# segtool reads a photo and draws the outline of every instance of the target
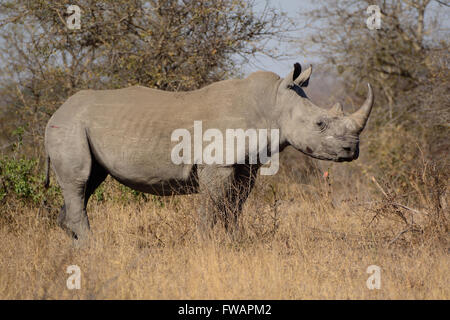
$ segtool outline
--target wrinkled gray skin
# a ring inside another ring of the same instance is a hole
[[[86,207],[89,197],[109,174],[120,182],[136,190],[159,195],[199,193],[205,194],[198,224],[207,230],[220,218],[228,229],[233,229],[237,224],[237,217],[254,184],[257,171],[261,164],[252,165],[242,164],[226,165],[174,164],[171,160],[171,151],[176,142],[171,142],[171,134],[176,129],[185,128],[191,131],[195,120],[203,120],[203,133],[209,128],[217,128],[223,132],[227,129],[280,129],[280,151],[289,145],[314,158],[336,161],[351,161],[359,156],[359,135],[365,125],[373,104],[373,96],[370,84],[368,97],[363,106],[352,115],[344,115],[341,104],[336,104],[331,110],[324,110],[314,105],[307,97],[301,88],[308,85],[311,67],[302,72],[299,64],[295,64],[292,72],[284,80],[272,72],[255,72],[245,79],[221,81],[195,91],[173,93],[137,86],[124,89],[95,91],[91,90],[81,91],[71,97],[56,111],[47,124],[45,135],[46,150],[64,197],[64,204],[57,222],[75,238],[85,238],[89,233],[89,225]],[[49,168],[48,164],[47,169],[47,186]],[[268,150],[271,143],[268,139]]]

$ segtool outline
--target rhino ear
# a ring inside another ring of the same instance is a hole
[[[295,83],[295,81],[301,74],[302,69],[300,64],[298,62],[294,64],[294,68],[283,80],[283,86],[286,88],[292,87]]]
[[[302,69],[300,63],[299,64],[298,62],[294,64],[294,68],[293,72],[292,81],[294,81],[294,83],[297,78],[301,73]]]
[[[312,65],[310,65],[307,69],[302,72],[301,73],[294,81],[294,83],[301,87],[306,87],[308,86],[310,77],[312,73]]]

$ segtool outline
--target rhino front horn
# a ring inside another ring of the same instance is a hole
[[[358,126],[358,130],[361,131],[363,130],[365,126],[373,106],[374,100],[373,91],[371,86],[369,82],[368,84],[368,95],[363,105],[355,112],[350,116],[357,124]]]

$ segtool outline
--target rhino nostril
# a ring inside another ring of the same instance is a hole
[[[343,147],[343,150],[347,152],[350,152],[351,151],[351,147]]]

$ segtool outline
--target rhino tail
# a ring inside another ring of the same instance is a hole
[[[45,163],[46,171],[46,175],[44,185],[45,188],[47,188],[49,187],[50,179],[50,158],[48,154],[46,156],[46,165]]]

